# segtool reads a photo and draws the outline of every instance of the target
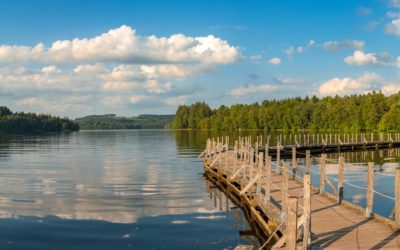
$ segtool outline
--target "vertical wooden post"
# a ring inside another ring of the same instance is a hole
[[[320,180],[319,193],[321,196],[324,192],[325,180],[325,168],[326,154],[322,154],[320,160]]]
[[[308,249],[308,247],[311,243],[311,177],[309,173],[304,174],[304,209],[303,214],[305,217],[304,229],[303,240],[303,249]]]
[[[261,188],[262,176],[263,160],[263,154],[261,151],[258,156],[258,164],[257,173],[258,177],[257,182],[256,197],[261,197]]]
[[[283,168],[284,166],[283,173],[283,177],[282,196],[282,216],[286,216],[287,215],[287,211],[288,193],[289,177],[289,173],[288,164],[285,162],[283,162]]]
[[[293,179],[295,179],[295,177],[297,166],[296,151],[296,147],[294,146],[292,146],[292,165]]]
[[[289,250],[296,250],[297,234],[297,214],[298,202],[297,198],[290,198],[288,201],[288,216],[286,226],[287,235],[286,244],[286,249]]]
[[[265,157],[269,155],[269,144],[265,144]]]
[[[395,221],[398,226],[400,226],[400,167],[397,167],[395,171],[395,206],[394,210],[395,214]]]
[[[305,169],[305,173],[309,173],[310,171],[310,150],[306,150],[306,156]]]
[[[266,173],[265,196],[265,202],[269,202],[270,201],[271,189],[271,158],[268,156],[266,156],[265,159]]]
[[[250,180],[252,180],[254,175],[253,176],[254,170],[254,162],[252,159],[250,162],[250,175],[249,173]]]
[[[374,186],[374,162],[369,162],[368,165],[368,185],[366,201],[366,216],[368,217],[372,217],[373,207]]]
[[[339,163],[338,180],[338,190],[337,203],[340,205],[343,199],[343,193],[344,175],[344,157],[339,157]]]
[[[280,144],[278,141],[277,145],[276,164],[276,174],[280,174],[281,170],[280,172],[280,155],[281,147],[280,149]]]

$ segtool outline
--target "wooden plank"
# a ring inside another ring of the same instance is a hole
[[[292,175],[292,179],[295,179],[296,172],[297,166],[296,151],[296,147],[294,146],[292,146],[292,170],[293,174]]]
[[[265,161],[266,171],[265,175],[266,179],[265,192],[265,202],[269,202],[271,199],[271,161],[270,157],[266,156]]]

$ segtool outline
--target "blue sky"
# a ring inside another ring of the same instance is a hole
[[[236,103],[248,103],[269,99],[311,95],[324,96],[366,93],[375,90],[389,95],[400,91],[399,70],[400,2],[395,0],[346,1],[143,1],[31,1],[2,1],[0,9],[0,105],[6,105],[16,111],[26,111],[50,113],[74,118],[90,114],[114,113],[127,116],[148,113],[166,114],[174,112],[179,104],[188,104],[198,101],[205,101],[214,107]]]

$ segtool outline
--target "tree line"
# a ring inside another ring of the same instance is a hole
[[[13,113],[9,108],[5,107],[0,107],[0,133],[31,133],[52,132],[75,131],[79,130],[79,125],[67,118],[62,118],[49,115],[45,114],[27,113],[21,112]]]
[[[227,130],[249,129],[268,130],[300,130],[305,129],[319,131],[335,130],[348,131],[383,130],[400,130],[400,92],[396,94],[386,97],[380,92],[372,92],[367,94],[346,96],[342,97],[338,96],[331,96],[320,98],[315,96],[302,98],[298,97],[279,100],[264,100],[261,104],[257,102],[252,104],[235,104],[229,107],[222,105],[216,109],[212,109],[204,102],[198,102],[191,105],[182,105],[178,107],[175,117],[172,123],[172,128],[177,129],[204,129]]]
[[[104,115],[94,115],[82,117],[75,120],[79,125],[81,129],[88,130],[99,129],[97,130],[108,129],[160,129],[169,128],[171,123],[174,116],[172,115],[140,115],[136,117],[120,117],[113,114],[106,114]]]

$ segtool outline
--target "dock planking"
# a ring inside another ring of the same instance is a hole
[[[304,167],[291,163],[296,161],[296,153],[292,153],[292,162],[279,161],[274,164],[268,154],[271,149],[267,150],[266,156],[257,141],[253,148],[250,138],[241,138],[235,142],[234,150],[229,149],[229,137],[216,141],[208,140],[206,150],[201,154],[205,157],[204,165],[205,175],[232,200],[241,208],[264,248],[311,249],[400,249],[400,206],[399,201],[400,195],[399,184],[395,184],[395,206],[392,213],[394,220],[375,214],[372,210],[374,192],[373,171],[373,163],[369,164],[367,196],[367,208],[362,208],[343,199],[344,172],[345,164],[343,156],[337,161],[338,173],[336,186],[324,173],[326,154],[320,158],[319,176],[320,182],[318,187],[311,186],[310,171],[317,171],[310,168],[309,163],[310,151],[305,152],[308,158]],[[400,169],[396,169],[394,181],[400,180]]]

